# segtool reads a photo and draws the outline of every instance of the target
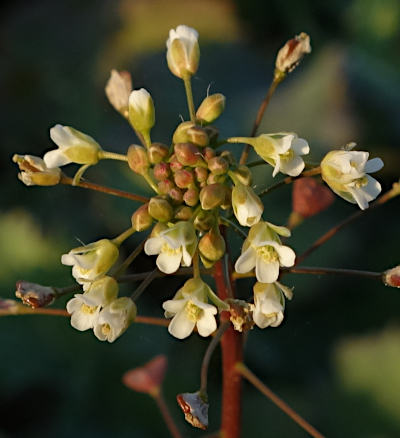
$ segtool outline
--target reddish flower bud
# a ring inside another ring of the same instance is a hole
[[[170,168],[172,172],[177,172],[175,171],[179,170],[183,168],[183,166],[178,160],[175,154],[174,154],[170,156],[169,162]]]
[[[141,367],[138,367],[128,371],[123,375],[122,380],[124,384],[130,389],[139,392],[146,393],[153,396],[157,394],[163,382],[167,366],[167,357],[164,355],[158,355]]]
[[[224,255],[226,248],[225,240],[220,233],[218,227],[214,227],[200,239],[199,244],[199,248],[200,254],[204,256],[208,260],[212,262],[218,261]]]
[[[154,177],[159,181],[166,180],[164,179],[168,178],[171,172],[169,163],[161,162],[154,166],[153,171]]]
[[[224,158],[220,156],[218,156],[212,158],[208,160],[208,167],[211,172],[216,175],[219,175],[224,174],[228,171],[229,167],[229,162]]]
[[[183,169],[179,169],[174,175],[174,180],[176,185],[180,188],[187,188],[193,184],[194,182],[194,174],[191,170]]]
[[[400,288],[400,266],[397,266],[393,268],[388,270],[386,270],[383,274],[383,281],[386,286],[397,287],[395,288]]]
[[[200,167],[196,167],[194,170],[196,178],[198,182],[205,182],[207,179],[208,175],[208,171],[206,168]]]
[[[191,143],[179,143],[174,145],[174,149],[177,160],[184,166],[198,166],[202,162],[204,162],[201,157],[202,155],[198,147]]]
[[[215,157],[216,153],[214,149],[209,147],[207,147],[202,150],[202,152],[203,156],[206,162],[207,162],[214,157]]]
[[[159,182],[157,186],[161,195],[166,195],[168,194],[170,190],[172,190],[175,186],[174,182],[168,179],[166,179],[164,180]]]
[[[147,229],[152,225],[153,221],[153,217],[149,214],[148,207],[148,203],[141,205],[134,213],[133,213],[131,218],[132,226],[137,232],[143,231]]]
[[[183,196],[183,199],[186,204],[190,206],[194,206],[198,203],[199,199],[199,191],[198,189],[193,187],[194,188],[190,188],[187,190],[186,191]]]
[[[152,143],[148,150],[148,153],[149,159],[152,164],[156,164],[161,162],[162,161],[168,156],[169,152],[169,147],[161,143]]]
[[[141,146],[135,145],[131,145],[128,150],[127,155],[129,167],[137,174],[142,175],[147,173],[150,165],[146,150]]]
[[[176,187],[173,187],[168,193],[169,196],[174,203],[177,204],[181,203],[183,200],[183,191],[180,189]]]
[[[224,202],[226,195],[226,186],[217,183],[215,184],[208,185],[201,190],[200,195],[200,200],[203,210],[209,210],[215,208],[219,206]]]

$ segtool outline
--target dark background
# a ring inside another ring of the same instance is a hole
[[[271,79],[274,57],[285,41],[302,30],[310,34],[313,52],[279,88],[269,108],[260,132],[294,131],[311,142],[311,160],[318,161],[330,149],[355,140],[359,148],[383,159],[386,165],[378,177],[386,191],[399,176],[400,102],[400,4],[397,0],[303,1],[182,1],[49,1],[9,1],[2,11],[0,33],[2,67],[0,71],[2,101],[0,251],[0,296],[13,298],[15,280],[22,279],[58,286],[72,284],[70,269],[59,264],[60,255],[78,244],[116,235],[129,226],[135,203],[72,187],[28,188],[16,179],[17,169],[10,160],[14,153],[40,155],[54,147],[47,132],[56,123],[70,125],[94,137],[106,149],[122,152],[136,139],[128,125],[108,104],[103,91],[111,67],[132,71],[134,88],[146,87],[155,99],[157,123],[152,138],[167,143],[182,114],[187,115],[182,83],[169,73],[165,60],[165,42],[169,29],[185,22],[200,32],[201,64],[194,81],[195,102],[199,103],[210,88],[227,96],[227,109],[217,124],[223,135],[248,135],[259,104]],[[328,437],[395,437],[400,435],[400,339],[398,291],[369,280],[291,275],[284,283],[295,286],[294,299],[286,307],[284,323],[278,328],[251,331],[246,348],[246,363],[275,391]],[[151,398],[128,391],[121,383],[121,374],[163,352],[169,356],[169,366],[165,384],[165,397],[184,436],[195,437],[205,435],[185,425],[175,401],[175,394],[199,388],[199,366],[208,341],[194,335],[184,342],[172,338],[163,328],[134,325],[115,344],[100,343],[90,332],[78,333],[64,318],[44,316],[3,317],[0,321],[0,437],[160,437],[169,436]],[[343,231],[307,260],[307,265],[350,268],[380,271],[399,264],[399,200],[367,214]],[[244,387],[243,436],[307,437],[306,433],[245,382]],[[339,198],[328,210],[297,228],[289,244],[299,253],[331,226],[357,209]],[[89,180],[148,195],[146,187],[120,163],[104,162],[87,172]],[[162,316],[161,302],[174,294],[183,279],[156,280],[139,302],[139,314]],[[289,186],[266,197],[264,218],[283,225],[291,211]],[[210,431],[219,429],[220,359],[218,351],[212,359],[210,375]],[[151,269],[153,261],[143,256],[133,267],[134,273]],[[259,188],[271,184],[271,178],[258,169],[255,180]],[[238,282],[239,295],[249,297],[251,282]],[[126,254],[143,238],[135,235],[125,246]],[[239,252],[239,242],[234,235],[231,242],[235,257]],[[122,287],[122,293],[131,293],[134,285]]]

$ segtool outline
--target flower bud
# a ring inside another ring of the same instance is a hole
[[[21,171],[18,175],[18,177],[25,185],[30,186],[32,185],[47,186],[57,185],[60,181],[61,176],[61,172],[60,168],[48,168],[42,159],[38,157],[29,155],[24,155],[24,156],[15,154],[12,159],[16,163],[17,163]]]
[[[226,186],[217,183],[215,184],[208,185],[201,190],[200,195],[200,200],[203,210],[209,210],[215,208],[219,206],[224,202],[226,195]]]
[[[236,169],[231,171],[237,181],[247,186],[251,185],[252,179],[252,175],[250,170],[247,166],[243,165],[239,165]]]
[[[129,97],[129,120],[134,129],[139,132],[144,134],[149,132],[154,125],[155,121],[155,113],[153,100],[147,90],[141,88],[140,90],[136,90],[132,91]]]
[[[171,171],[174,173],[179,170],[183,168],[183,166],[178,160],[176,154],[172,154],[169,160],[169,163]]]
[[[180,123],[176,129],[173,135],[173,139],[172,140],[174,144],[179,143],[186,143],[190,141],[187,131],[188,129],[193,127],[196,126],[193,122],[189,121],[185,121],[185,122]]]
[[[159,391],[164,378],[167,366],[167,357],[164,355],[158,355],[144,365],[128,371],[123,376],[122,381],[128,388],[138,392],[146,393],[153,396],[158,394]]]
[[[193,426],[205,430],[208,426],[208,408],[209,406],[205,397],[199,391],[195,393],[185,393],[177,395],[177,401],[185,416],[185,420]]]
[[[383,281],[386,286],[397,287],[395,288],[400,288],[400,266],[397,266],[393,268],[388,270],[386,270],[383,274]]]
[[[155,219],[161,222],[167,222],[171,220],[173,216],[173,209],[170,203],[165,199],[161,197],[154,197],[150,199],[148,206],[148,211],[151,216]]]
[[[161,222],[157,222],[154,226],[151,232],[150,237],[157,237],[163,232],[169,229],[169,228],[166,224]]]
[[[275,64],[277,72],[286,74],[294,70],[300,62],[305,54],[311,53],[310,38],[306,33],[303,32],[297,35],[292,39],[286,42],[286,43],[279,51],[276,60],[276,64]]]
[[[161,143],[152,143],[148,150],[148,153],[149,159],[152,164],[156,164],[161,162],[168,156],[169,152],[169,147]]]
[[[149,204],[147,203],[141,206],[133,213],[131,218],[132,226],[138,233],[147,229],[151,226],[153,222],[153,218],[149,213],[148,208]]]
[[[212,158],[208,160],[208,167],[211,172],[216,175],[219,175],[224,174],[228,171],[229,167],[229,165],[228,161],[224,158],[220,156],[218,156]]]
[[[174,204],[178,204],[182,203],[183,199],[183,191],[180,189],[176,187],[173,187],[168,193],[169,196],[174,203]]]
[[[162,181],[161,181],[157,184],[159,192],[162,195],[167,195],[175,186],[175,185],[172,180],[166,179]]]
[[[216,156],[216,153],[214,149],[210,147],[207,147],[202,150],[202,154],[206,162],[208,163],[208,161]]]
[[[188,136],[188,141],[197,145],[197,146],[204,147],[208,145],[209,143],[209,138],[207,133],[206,130],[199,126],[192,126],[194,127],[189,127],[186,132],[187,138]]]
[[[220,233],[218,227],[212,227],[210,231],[201,238],[199,242],[199,248],[200,254],[210,261],[214,262],[219,260],[224,255],[226,248],[225,240]]]
[[[200,211],[197,215],[194,221],[194,225],[197,230],[202,231],[207,231],[212,228],[215,224],[216,221],[215,216],[212,212],[208,211]]]
[[[16,288],[17,288],[15,293],[16,297],[21,299],[23,303],[33,308],[37,308],[44,307],[51,304],[54,300],[56,296],[56,292],[53,288],[44,286],[37,284],[24,281],[18,281],[16,284]]]
[[[191,143],[177,143],[174,147],[175,154],[178,161],[184,166],[188,166],[192,167],[201,165],[201,163],[205,163],[201,157],[201,153],[198,147]]]
[[[199,200],[199,190],[196,188],[194,187],[187,189],[183,196],[183,199],[186,204],[190,206],[196,206]]]
[[[131,77],[130,73],[126,71],[122,71],[118,72],[116,69],[111,70],[111,75],[106,85],[105,90],[108,99],[112,106],[126,118],[128,118],[129,110],[129,97],[131,93],[132,89],[132,84]]]
[[[170,173],[171,173],[169,164],[164,162],[162,162],[154,165],[153,172],[154,176],[158,181],[162,181],[169,177]]]
[[[200,167],[196,167],[194,170],[197,182],[205,182],[207,179],[208,175],[208,171],[206,168]]]
[[[254,225],[259,222],[264,208],[260,198],[256,195],[251,187],[238,183],[232,190],[232,206],[236,217],[238,221],[242,226],[246,226],[250,227]]]
[[[216,93],[205,98],[199,107],[196,113],[196,118],[203,124],[208,124],[212,123],[221,115],[225,108],[225,96],[220,93]]]
[[[193,210],[190,207],[186,206],[181,206],[177,208],[174,218],[178,220],[185,221],[186,221],[190,220],[193,214]]]
[[[209,143],[212,144],[217,141],[219,135],[219,131],[216,127],[212,126],[205,126],[204,129],[206,131],[209,138]]]
[[[226,174],[220,174],[222,175],[212,173],[208,176],[207,180],[207,184],[224,183],[226,179]]]
[[[146,149],[141,146],[135,145],[131,145],[128,149],[127,155],[128,163],[129,167],[136,173],[140,175],[147,174],[150,164],[148,158]]]
[[[183,169],[179,169],[174,175],[174,180],[176,185],[180,188],[187,188],[194,184],[194,174],[191,170]]]
[[[169,33],[169,37],[166,43],[167,49],[167,60],[170,71],[176,76],[183,79],[184,78],[192,75],[197,72],[199,61],[200,53],[198,41],[198,34],[196,30],[184,25],[180,25],[175,29],[171,29]]]
[[[231,165],[235,164],[235,159],[231,151],[225,150],[219,155],[223,158],[228,161],[229,164]]]

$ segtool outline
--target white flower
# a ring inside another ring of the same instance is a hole
[[[111,343],[115,341],[120,335],[124,333],[129,326],[135,319],[137,311],[134,303],[129,297],[122,297],[113,301],[104,308],[100,312],[94,326],[94,335],[100,340],[106,340]]]
[[[192,75],[197,72],[200,54],[198,42],[198,32],[194,29],[185,25],[180,25],[175,29],[171,29],[169,33],[169,37],[166,43],[167,49],[167,60],[169,68],[173,74],[180,78],[188,75]]]
[[[62,166],[70,163],[85,164],[96,164],[99,159],[99,152],[101,149],[98,143],[91,137],[69,126],[63,126],[58,124],[50,129],[50,136],[60,149],[53,150],[46,153],[43,158],[45,163],[48,168],[53,168]]]
[[[112,106],[125,117],[129,116],[128,115],[128,104],[129,96],[132,90],[132,86],[131,75],[126,71],[118,71],[112,68],[110,77],[107,83],[105,88],[105,92]]]
[[[101,307],[106,306],[117,297],[118,291],[118,283],[111,277],[106,277],[106,276],[92,283],[88,291],[83,294],[75,294],[73,298],[67,302],[67,310],[71,315],[71,325],[78,330],[83,331],[93,328],[95,325],[100,312]]]
[[[180,265],[185,266],[190,266],[197,243],[196,233],[192,222],[182,221],[177,223],[169,229],[160,232],[158,236],[149,238],[145,243],[144,250],[147,255],[154,255],[159,254],[157,258],[156,263],[160,271],[169,274],[174,272],[178,269]]]
[[[380,158],[376,158],[368,160],[369,153],[362,151],[354,151],[336,150],[328,153],[321,162],[321,173],[324,180],[334,192],[346,200],[352,203],[357,203],[362,210],[368,208],[368,203],[377,197],[381,191],[381,186],[379,182],[367,174],[375,172],[381,169],[384,164]]]
[[[284,295],[289,299],[293,298],[291,289],[278,282],[268,284],[256,282],[253,289],[254,293],[254,302],[253,319],[256,325],[260,328],[264,328],[269,326],[276,327],[280,325],[284,316],[283,312],[285,307]]]
[[[116,261],[119,253],[118,248],[113,242],[107,239],[101,239],[101,240],[88,244],[88,245],[72,249],[68,254],[62,255],[61,261],[63,265],[73,266],[72,270],[72,274],[79,284],[83,284],[97,280],[107,272]]]
[[[262,203],[260,199],[254,192],[251,187],[238,183],[232,190],[232,206],[236,217],[239,223],[243,226],[247,226],[249,227],[259,222],[264,208]]]
[[[168,332],[178,339],[183,339],[189,336],[196,325],[199,334],[204,337],[208,336],[216,330],[217,326],[215,316],[218,312],[216,307],[207,302],[209,297],[218,306],[222,309],[226,309],[226,305],[215,295],[208,285],[199,278],[192,278],[186,282],[182,288],[177,292],[174,298],[163,303],[166,318],[173,318],[168,327]]]
[[[257,280],[263,283],[273,283],[278,279],[280,266],[289,267],[294,265],[295,257],[294,251],[289,247],[281,244],[278,234],[285,236],[289,236],[290,232],[287,228],[277,226],[267,222],[260,221],[259,223],[251,227],[249,234],[243,245],[242,253],[236,262],[235,267],[236,272],[241,273],[245,273],[250,272],[254,267]]]
[[[154,104],[151,96],[148,91],[143,88],[139,90],[132,91],[129,97],[129,119],[132,125],[137,131],[142,132],[147,132],[154,126],[155,120],[155,115]]]
[[[21,171],[18,175],[18,178],[27,186],[37,185],[44,186],[51,186],[59,183],[61,176],[61,171],[58,167],[49,169],[43,160],[39,157],[28,155],[19,155],[15,154],[13,157],[13,161],[18,164]]]

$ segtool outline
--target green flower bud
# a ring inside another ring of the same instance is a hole
[[[208,171],[206,168],[200,167],[196,167],[194,170],[197,182],[205,182],[207,179],[208,175]]]
[[[198,215],[196,217],[194,221],[194,225],[197,230],[202,231],[207,231],[212,228],[215,224],[216,221],[215,216],[212,212],[208,211],[200,211]]]
[[[187,131],[190,128],[194,127],[195,125],[194,123],[190,121],[180,123],[173,134],[173,142],[174,144],[179,143],[186,143],[190,141]]]
[[[151,129],[154,125],[155,121],[155,115],[154,104],[152,99],[149,93],[143,87],[139,90],[135,90],[130,94],[129,101],[129,120],[134,129],[139,132],[143,134],[147,134]]]
[[[177,208],[174,218],[178,220],[185,221],[186,221],[190,220],[193,214],[193,209],[187,206],[181,206]]]
[[[148,158],[147,151],[141,146],[136,145],[132,145],[128,148],[127,157],[129,166],[136,174],[143,175],[147,173],[150,165]]]
[[[186,132],[186,133],[188,137],[188,141],[197,145],[197,146],[204,147],[208,145],[209,143],[209,138],[207,133],[206,130],[199,126],[192,126],[194,127],[189,127]]]
[[[170,203],[165,199],[161,197],[154,197],[150,199],[148,206],[148,211],[151,216],[155,219],[161,222],[167,222],[171,220],[173,216],[173,209]]]
[[[207,184],[224,183],[226,179],[226,174],[222,174],[220,175],[212,173],[211,175],[210,173],[207,179]]]
[[[216,93],[205,98],[199,107],[196,113],[196,118],[203,124],[209,124],[213,122],[221,115],[225,108],[225,96],[219,93]]]
[[[219,134],[219,130],[216,127],[212,126],[205,126],[204,129],[206,131],[209,138],[209,143],[212,144],[216,142],[218,138]]]
[[[239,165],[238,167],[230,172],[234,175],[234,179],[241,183],[242,184],[248,186],[251,184],[252,180],[252,175],[250,170],[247,166],[243,165]]]
[[[153,218],[149,213],[148,208],[149,204],[147,203],[137,209],[133,214],[131,218],[132,226],[137,232],[143,231],[147,229],[151,226],[153,222]]]
[[[218,227],[212,227],[210,231],[201,238],[199,242],[199,248],[200,254],[204,256],[208,260],[212,262],[218,261],[224,254],[226,250],[226,246],[225,241],[219,231]]]
[[[224,174],[228,171],[229,167],[229,162],[224,158],[220,156],[216,156],[218,157],[214,157],[209,160],[208,161],[208,167],[211,172],[216,175],[219,175]]]
[[[174,175],[174,180],[176,185],[180,188],[187,188],[194,184],[194,174],[191,170],[183,169],[179,169]]]
[[[148,153],[149,159],[152,164],[156,164],[161,162],[168,156],[169,152],[169,147],[161,143],[152,143],[148,150]]]
[[[157,184],[159,192],[162,195],[167,195],[175,186],[175,185],[172,180],[166,179],[162,181],[161,181]]]
[[[224,203],[226,196],[226,187],[221,184],[217,183],[215,184],[208,185],[201,190],[200,195],[200,199],[201,205],[204,210],[210,210],[219,206]]]

